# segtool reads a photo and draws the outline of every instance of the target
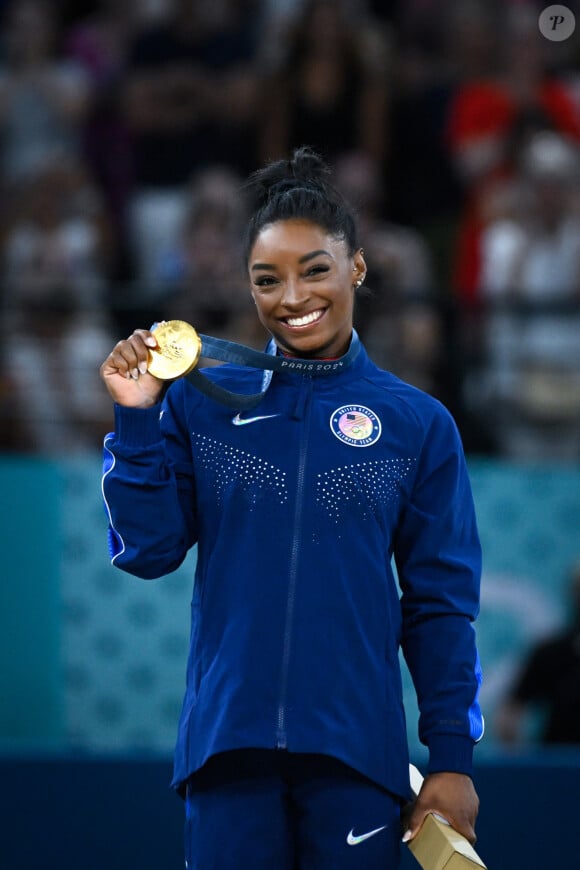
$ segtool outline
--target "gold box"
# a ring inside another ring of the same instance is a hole
[[[468,841],[448,824],[429,814],[425,819],[418,834],[408,843],[409,849],[424,870],[475,870],[475,868],[487,868]]]

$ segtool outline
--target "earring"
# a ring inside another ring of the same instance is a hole
[[[355,283],[355,288],[358,289],[362,286],[364,280],[363,278],[359,278]]]

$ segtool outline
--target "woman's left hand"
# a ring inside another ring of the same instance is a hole
[[[408,842],[416,836],[426,816],[431,812],[443,817],[456,831],[464,836],[472,845],[476,842],[475,824],[479,808],[479,800],[471,778],[464,774],[449,772],[440,772],[427,775],[417,798],[403,815],[405,833],[402,841]]]

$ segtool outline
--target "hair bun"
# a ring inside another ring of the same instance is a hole
[[[327,192],[327,188],[331,174],[331,170],[322,157],[308,146],[300,146],[294,150],[292,157],[288,160],[282,159],[268,164],[251,175],[248,182],[247,187],[255,200],[255,206],[259,207],[266,203],[272,195],[299,188],[308,188],[315,189],[321,192]]]
[[[307,146],[302,146],[294,150],[292,157],[288,163],[289,169],[296,180],[308,182],[324,186],[331,174],[330,168],[320,155]]]
[[[246,188],[249,193],[251,213],[246,233],[245,254],[247,264],[255,240],[264,227],[279,222],[300,220],[315,224],[337,239],[344,239],[350,256],[359,248],[355,216],[339,190],[333,185],[331,169],[324,159],[309,146],[303,145],[294,150],[290,159],[282,159],[268,164],[255,172],[249,177]]]

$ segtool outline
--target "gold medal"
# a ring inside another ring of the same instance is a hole
[[[179,320],[161,321],[155,326],[154,335],[159,346],[149,351],[148,373],[163,380],[171,380],[188,374],[196,365],[201,355],[202,343],[195,329],[185,321]]]

